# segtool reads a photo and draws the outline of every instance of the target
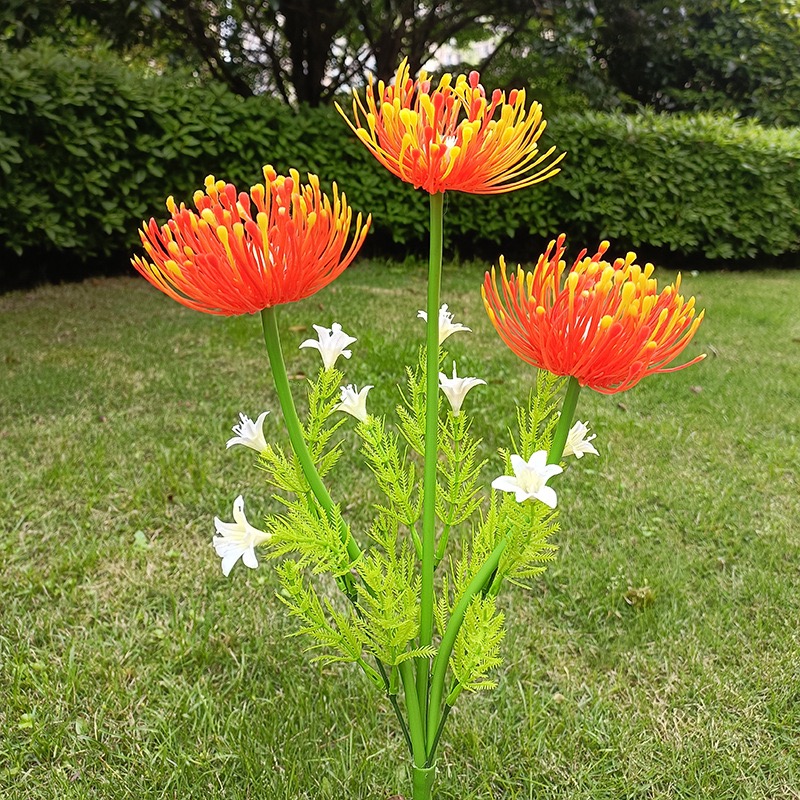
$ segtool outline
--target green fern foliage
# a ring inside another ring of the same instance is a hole
[[[546,564],[554,559],[557,547],[548,540],[560,529],[557,522],[557,512],[538,501],[528,501],[524,503],[517,503],[511,496],[503,497],[497,509],[497,529],[506,539],[507,545],[499,564],[496,576],[490,591],[496,593],[504,579],[517,583],[540,574],[545,570]]]
[[[501,540],[504,532],[498,523],[498,503],[494,495],[492,495],[487,513],[483,516],[478,524],[473,525],[470,538],[464,542],[460,555],[451,565],[449,573],[449,580],[444,583],[442,595],[446,595],[448,583],[452,593],[452,601],[443,606],[449,614],[461,598],[469,585],[479,571],[494,548]]]
[[[369,537],[386,552],[396,552],[400,536],[400,524],[397,516],[384,507],[378,505],[376,515],[367,532]],[[421,549],[418,536],[415,536],[415,547],[419,555]]]
[[[407,460],[407,448],[400,450],[398,435],[387,430],[383,418],[369,417],[366,422],[358,426],[357,431],[362,440],[361,451],[376,479],[380,489],[388,500],[389,508],[383,510],[396,517],[399,523],[412,528],[421,515],[421,500],[414,462]]]
[[[347,574],[353,567],[347,549],[347,540],[342,537],[342,530],[346,530],[348,539],[350,532],[341,515],[338,504],[334,506],[331,515],[326,514],[313,497],[303,498],[292,501],[282,500],[286,508],[285,514],[268,516],[266,522],[272,537],[269,542],[268,557],[275,558],[289,554],[295,554],[301,567],[310,567],[315,574],[330,573],[336,577]]]
[[[416,648],[412,645],[419,633],[420,578],[415,574],[414,556],[404,548],[398,558],[391,554],[384,555],[374,551],[365,558],[360,569],[367,587],[359,586],[359,621],[370,649],[381,662],[394,666],[412,658],[431,657],[436,653],[432,646]]]
[[[397,409],[398,427],[393,431],[383,417],[370,416],[355,427],[361,451],[382,496],[367,532],[374,546],[355,560],[348,553],[351,532],[336,504],[326,512],[312,493],[296,455],[272,444],[262,452],[260,462],[282,508],[265,522],[272,537],[266,547],[269,559],[290,556],[277,568],[283,588],[281,599],[301,623],[297,633],[309,636],[318,661],[358,663],[370,678],[391,696],[397,692],[398,666],[411,659],[433,659],[437,654],[436,642],[420,646],[421,577],[418,567],[422,549],[418,528],[422,512],[422,484],[418,456],[424,456],[426,372],[424,348],[420,348],[417,366],[407,368],[406,386]],[[519,504],[512,496],[491,492],[485,505],[482,472],[486,462],[478,458],[481,441],[472,436],[469,415],[443,411],[439,398],[436,516],[439,526],[435,565],[444,560],[451,531],[462,530],[460,546],[443,571],[434,599],[434,618],[440,635],[449,641],[449,666],[453,680],[446,702],[450,706],[463,690],[473,692],[494,687],[490,672],[501,664],[500,647],[505,634],[503,614],[496,609],[496,596],[504,581],[519,583],[541,573],[557,549],[550,541],[558,529],[556,512],[535,499]],[[333,469],[342,449],[336,434],[344,420],[331,423],[343,375],[335,369],[321,371],[308,385],[308,414],[302,427],[308,450],[321,476]],[[507,470],[514,452],[527,460],[535,451],[549,449],[558,417],[557,407],[564,380],[540,371],[526,407],[517,411],[517,430],[511,434],[511,448],[501,451]],[[305,574],[331,574],[350,602],[346,613],[320,598]],[[488,572],[485,565],[492,556],[497,568]]]
[[[481,440],[473,438],[470,434],[471,421],[463,412],[456,416],[449,410],[444,421],[440,422],[440,444],[442,455],[438,463],[439,490],[437,492],[437,515],[444,525],[446,532],[452,526],[460,524],[471,517],[481,505],[482,498],[480,494],[480,474],[486,462],[477,460],[477,453]],[[446,535],[443,534],[442,552],[446,541]]]
[[[299,461],[293,451],[288,456],[280,446],[275,444],[268,444],[265,450],[260,453],[258,464],[259,468],[263,470],[268,484],[285,492],[296,495],[304,495],[309,491],[309,487],[300,465]]]
[[[338,391],[344,375],[336,369],[320,370],[316,380],[308,382],[308,416],[303,428],[304,438],[318,473],[323,477],[334,467],[341,453],[341,442],[331,440],[345,420],[341,420],[332,425],[327,424],[338,403]],[[296,454],[291,450],[289,456],[279,445],[270,444],[260,453],[259,467],[264,470],[269,484],[285,492],[298,496],[308,494],[309,487]]]
[[[400,432],[411,448],[420,455],[424,455],[426,391],[426,377],[427,373],[425,348],[421,346],[418,352],[418,359],[416,367],[406,366],[406,392],[401,392],[402,402],[396,408]],[[448,354],[440,348],[439,355],[439,369]],[[438,401],[439,410],[441,410],[441,397]]]
[[[320,369],[316,380],[308,382],[308,401],[309,405],[308,418],[304,428],[305,438],[312,458],[321,477],[325,476],[334,466],[340,455],[340,443],[336,442],[329,447],[330,440],[344,422],[344,418],[331,425],[327,424],[339,401],[339,391],[344,375],[337,369]]]
[[[329,601],[322,602],[312,585],[305,581],[302,568],[298,562],[288,559],[276,567],[283,591],[276,596],[289,610],[290,615],[300,620],[301,627],[290,636],[308,635],[314,642],[306,650],[319,651],[313,660],[326,664],[341,662],[348,663],[358,663],[373,682],[382,689],[385,683],[377,671],[364,661],[363,654],[365,636],[353,612],[344,613],[337,611]]]
[[[515,452],[527,461],[533,453],[539,450],[549,450],[557,420],[558,397],[566,380],[545,370],[538,370],[535,389],[529,395],[527,408],[517,407],[518,438],[512,437],[512,443]]]
[[[451,665],[456,682],[447,699],[448,705],[452,705],[462,690],[473,692],[494,688],[497,682],[487,676],[489,672],[503,663],[500,654],[500,646],[505,634],[503,613],[496,609],[495,598],[478,595],[471,601],[456,639],[451,658]]]

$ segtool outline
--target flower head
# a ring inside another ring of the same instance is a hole
[[[444,74],[435,89],[424,70],[416,81],[410,78],[408,63],[404,60],[397,69],[393,86],[379,81],[376,88],[372,77],[366,90],[366,105],[354,91],[353,122],[337,106],[351,128],[381,164],[402,180],[432,194],[452,189],[475,194],[497,194],[522,188],[545,180],[560,171],[556,166],[564,154],[551,159],[555,147],[540,155],[537,143],[546,127],[540,104],[534,102],[527,110],[525,90],[512,90],[508,95],[496,88],[488,98],[477,71],[470,72],[468,76]]]
[[[333,368],[340,355],[349,359],[353,353],[346,347],[358,340],[344,333],[340,324],[334,322],[331,329],[321,326],[313,325],[318,335],[318,339],[308,339],[300,344],[300,348],[314,348],[320,351],[325,371]]]
[[[445,374],[439,372],[439,385],[450,403],[454,416],[458,416],[465,397],[468,391],[478,385],[485,385],[486,381],[473,377],[458,377],[456,371],[456,365],[453,361],[453,373],[452,378],[448,378]]]
[[[371,385],[366,385],[359,392],[356,386],[351,384],[341,388],[341,402],[336,406],[334,410],[345,412],[353,416],[362,422],[366,422],[369,415],[366,409],[366,402],[369,391],[374,387]]]
[[[546,484],[549,479],[563,471],[560,466],[553,464],[547,464],[547,452],[542,450],[534,453],[527,462],[519,455],[511,455],[511,464],[514,472],[514,476],[502,476],[495,479],[491,485],[495,490],[515,493],[516,502],[522,503],[530,499],[537,499],[551,508],[555,508],[557,504],[557,497],[555,491]]]
[[[233,503],[233,511],[234,523],[225,523],[215,516],[214,521],[217,534],[213,538],[213,545],[218,556],[222,559],[221,563],[223,574],[227,577],[235,564],[240,558],[247,567],[253,569],[259,566],[254,548],[271,539],[271,534],[257,529],[250,525],[245,516],[243,496],[239,495]]]
[[[347,245],[353,213],[334,183],[332,202],[320,190],[318,177],[309,173],[308,184],[301,184],[299,173],[293,169],[288,177],[280,176],[269,166],[264,168],[265,183],[253,186],[248,194],[210,176],[205,180],[205,192],[197,191],[193,197],[197,212],[177,204],[171,196],[166,203],[172,218],[160,228],[153,218],[141,229],[140,236],[148,258],[134,256],[132,265],[152,284],[184,306],[210,314],[231,315],[259,312],[266,308],[307,298],[331,282],[352,262],[365,237],[370,221],[357,216],[353,238]]]
[[[596,434],[586,437],[589,429],[588,423],[578,421],[569,430],[563,452],[564,457],[572,455],[579,459],[586,453],[597,455],[599,454],[595,447],[590,442],[596,438]]]
[[[439,310],[438,319],[439,341],[440,346],[451,334],[461,331],[471,332],[471,328],[465,326],[459,323],[453,321],[453,314],[448,311],[448,304],[443,304]],[[423,310],[419,310],[417,316],[427,322],[427,312]]]
[[[269,412],[265,411],[260,414],[255,422],[241,412],[239,415],[240,423],[233,426],[232,431],[236,435],[227,441],[226,448],[230,448],[236,445],[242,445],[250,448],[260,453],[267,448],[267,443],[263,433],[263,427],[264,421]]]
[[[499,287],[495,270],[486,274],[483,290],[484,303],[491,320],[504,342],[524,361],[558,375],[575,377],[580,385],[608,394],[629,389],[647,375],[678,370],[698,362],[703,354],[678,367],[667,366],[688,346],[705,313],[695,316],[695,298],[686,301],[679,293],[680,278],[659,293],[651,264],[637,266],[633,252],[611,264],[602,259],[609,243],[603,242],[595,255],[589,258],[582,252],[567,275],[562,287],[564,235],[551,243],[531,273],[524,273],[521,267],[509,279],[502,257]]]

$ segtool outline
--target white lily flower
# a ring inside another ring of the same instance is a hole
[[[213,538],[212,542],[217,554],[222,560],[221,564],[223,574],[227,577],[240,557],[245,566],[253,569],[259,566],[254,548],[271,539],[271,534],[260,530],[250,525],[245,516],[243,496],[239,495],[233,503],[233,511],[234,523],[224,522],[217,517],[213,518],[217,534]]]
[[[374,387],[371,385],[365,385],[359,392],[356,385],[351,384],[341,388],[341,401],[333,410],[345,412],[364,422],[368,419],[368,413],[366,409],[367,394]]]
[[[448,378],[445,374],[439,372],[439,386],[446,396],[452,408],[454,416],[458,416],[465,397],[469,390],[478,385],[485,385],[486,381],[473,377],[458,377],[456,371],[456,363],[453,361],[453,374],[452,378]]]
[[[318,335],[318,339],[308,339],[301,343],[299,347],[304,348],[310,347],[319,350],[323,361],[323,366],[326,371],[333,368],[340,355],[349,359],[353,353],[346,347],[358,340],[344,333],[340,324],[333,322],[331,329],[316,325],[312,325]]]
[[[584,454],[588,453],[600,455],[591,442],[596,437],[596,433],[588,437],[585,435],[589,432],[588,421],[586,423],[578,421],[572,427],[569,431],[563,453],[563,456],[573,455],[578,459],[582,458]]]
[[[451,335],[456,332],[463,331],[471,332],[471,328],[465,326],[459,323],[453,322],[453,314],[448,311],[448,304],[443,304],[440,309],[438,318],[439,326],[439,343],[440,345]],[[418,317],[427,322],[427,312],[421,309],[418,313]]]
[[[230,448],[236,445],[242,445],[250,448],[260,453],[268,447],[263,432],[263,427],[264,421],[269,412],[264,410],[259,416],[255,422],[241,412],[239,415],[240,422],[232,428],[233,433],[237,435],[227,441],[226,448]]]
[[[563,471],[561,467],[555,464],[547,464],[547,453],[544,449],[534,453],[527,462],[519,455],[511,455],[511,463],[515,476],[502,476],[495,479],[491,485],[495,490],[515,493],[517,502],[521,503],[531,499],[537,499],[551,508],[555,508],[557,504],[557,497],[555,491],[545,484],[549,479]]]

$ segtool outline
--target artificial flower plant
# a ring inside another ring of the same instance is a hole
[[[214,545],[227,577],[238,561],[255,569],[259,554],[277,560],[282,599],[321,660],[355,663],[391,702],[410,753],[414,800],[432,798],[437,751],[447,716],[460,694],[493,687],[492,670],[500,664],[505,621],[495,602],[502,585],[540,574],[556,549],[550,540],[557,529],[557,479],[569,458],[598,453],[587,423],[572,420],[582,386],[610,394],[628,389],[647,375],[686,367],[703,357],[673,367],[703,318],[678,294],[680,281],[658,292],[652,266],[638,267],[634,255],[606,262],[607,242],[589,259],[582,252],[565,276],[564,236],[552,243],[529,274],[520,268],[508,278],[504,261],[487,275],[482,289],[486,309],[502,340],[523,360],[538,368],[527,407],[517,409],[518,430],[496,466],[478,459],[479,440],[473,436],[467,394],[485,380],[441,372],[448,358],[442,344],[452,335],[471,332],[440,302],[443,192],[494,194],[528,187],[556,175],[562,155],[537,150],[545,124],[538,103],[526,106],[525,91],[486,93],[477,74],[442,77],[435,88],[425,72],[413,80],[404,61],[391,85],[368,83],[365,103],[355,92],[351,128],[379,162],[393,174],[430,194],[430,252],[426,308],[418,313],[427,326],[417,365],[408,368],[395,423],[367,409],[370,385],[347,385],[337,363],[357,340],[334,322],[330,328],[314,324],[318,336],[299,345],[319,351],[323,366],[308,384],[308,413],[304,422],[297,414],[282,351],[276,307],[308,297],[335,279],[354,260],[371,220],[356,217],[334,183],[332,201],[321,191],[316,176],[280,176],[265,166],[264,181],[246,193],[210,176],[194,198],[196,212],[167,200],[171,219],[161,227],[152,219],[140,233],[147,257],[135,257],[132,264],[151,283],[185,306],[213,314],[261,313],[266,349],[290,447],[266,442],[263,411],[254,422],[242,413],[228,443],[259,451],[259,463],[282,509],[268,516],[260,530],[247,521],[241,495],[233,503],[233,523],[215,519]],[[366,463],[384,497],[366,531],[354,531],[326,487],[326,476],[336,467],[346,418],[349,414]],[[313,579],[320,574],[332,575],[347,604],[332,604]],[[447,561],[449,539],[458,536],[460,545]],[[488,492],[483,475],[487,469],[497,475]]]

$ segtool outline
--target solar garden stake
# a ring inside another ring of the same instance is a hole
[[[418,362],[408,368],[394,420],[369,410],[370,375],[360,375],[356,357],[348,365],[362,385],[346,384],[341,359],[351,359],[357,339],[338,324],[313,326],[318,336],[299,345],[318,350],[323,364],[307,387],[307,413],[299,417],[287,373],[278,318],[279,307],[311,296],[337,278],[357,254],[372,221],[354,213],[334,182],[331,198],[321,191],[318,178],[264,168],[264,182],[243,193],[211,175],[194,197],[195,211],[168,198],[169,221],[160,227],[152,218],[140,232],[146,255],[133,258],[135,268],[156,287],[187,307],[215,315],[261,314],[267,356],[290,447],[266,441],[266,410],[254,421],[242,413],[226,446],[253,449],[276,501],[275,510],[256,526],[247,519],[242,495],[233,500],[232,523],[215,517],[214,545],[226,577],[238,562],[256,569],[259,556],[276,560],[281,599],[321,661],[356,664],[392,705],[409,752],[413,800],[432,798],[439,745],[448,715],[462,693],[493,688],[492,670],[500,664],[505,619],[495,600],[505,584],[540,574],[554,556],[558,495],[551,481],[586,454],[597,454],[587,423],[574,418],[582,387],[609,394],[627,390],[647,375],[689,367],[704,356],[671,366],[691,340],[704,315],[679,294],[680,280],[658,292],[652,265],[638,266],[634,254],[608,262],[606,241],[591,257],[583,250],[567,271],[563,235],[552,242],[531,271],[506,269],[504,259],[486,275],[482,289],[485,308],[503,343],[536,370],[527,406],[517,409],[517,430],[492,469],[497,476],[487,488],[468,409],[472,390],[489,391],[483,378],[461,376],[445,348],[450,337],[471,332],[440,300],[444,193],[500,194],[531,186],[555,175],[563,155],[538,150],[545,124],[538,102],[527,108],[524,90],[486,94],[478,74],[443,76],[435,88],[425,73],[413,80],[404,61],[391,85],[368,83],[365,101],[356,94],[348,124],[377,160],[394,175],[430,195],[430,262]],[[349,498],[333,498],[326,487],[346,435],[354,435],[382,498],[368,527],[355,531],[342,512]],[[330,575],[343,596],[341,603],[320,591],[319,577]],[[458,538],[457,556],[447,545]]]

